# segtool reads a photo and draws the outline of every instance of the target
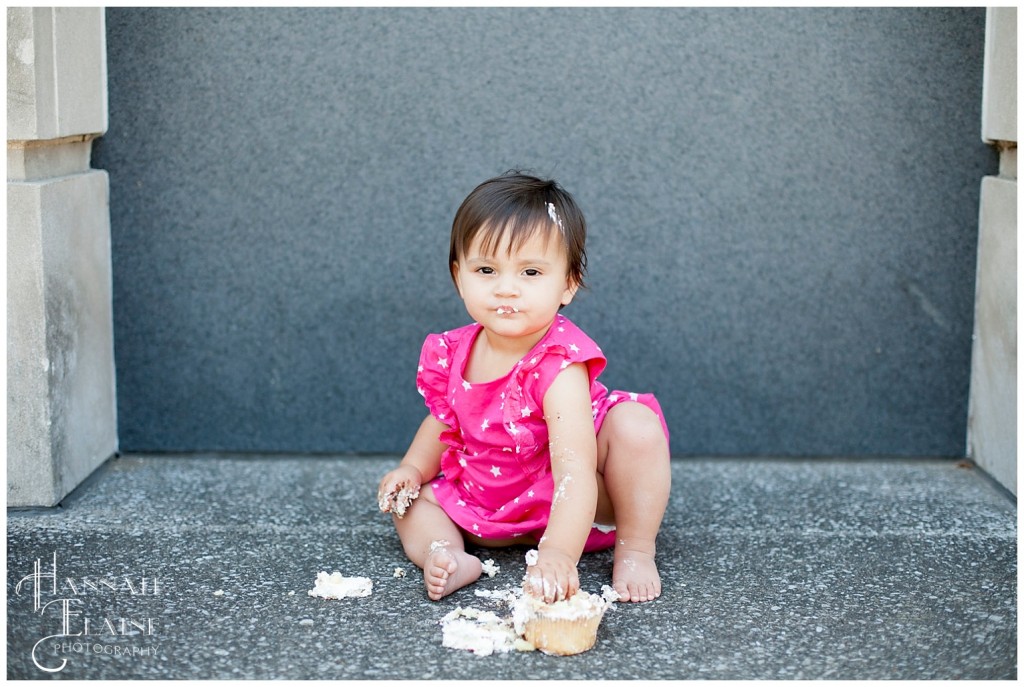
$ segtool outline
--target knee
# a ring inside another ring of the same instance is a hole
[[[638,460],[660,463],[669,461],[669,449],[663,426],[657,414],[645,405],[635,402],[627,402],[618,405],[610,410],[601,433],[604,434],[605,429],[609,430],[608,447],[611,453],[621,453],[627,455],[634,461]]]

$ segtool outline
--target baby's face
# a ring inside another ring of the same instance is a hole
[[[517,249],[510,252],[508,243],[498,246],[494,254],[484,254],[481,248],[482,238],[479,233],[455,269],[456,283],[470,316],[493,334],[511,339],[530,338],[537,340],[546,332],[562,305],[571,303],[577,287],[569,283],[567,258],[561,241],[546,231],[538,231]]]

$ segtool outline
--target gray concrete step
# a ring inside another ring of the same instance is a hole
[[[385,456],[129,456],[113,459],[54,510],[7,511],[8,677],[97,679],[296,678],[377,679],[781,679],[804,678],[885,679],[1016,678],[1017,653],[1016,503],[978,471],[944,460],[674,459],[673,495],[658,544],[665,593],[653,603],[617,606],[603,621],[594,650],[563,659],[535,653],[481,656],[442,647],[439,619],[457,606],[488,607],[473,589],[505,589],[522,579],[524,549],[479,550],[500,565],[501,573],[432,603],[424,594],[419,571],[407,561],[388,518],[375,509],[376,482],[398,458]],[[307,595],[318,570],[371,577],[374,594],[360,599],[324,600]],[[611,553],[586,554],[579,567],[584,589],[596,591],[610,579]],[[61,610],[68,605],[67,634],[89,629],[89,635],[65,636]],[[53,571],[56,555],[57,591],[45,575]],[[396,566],[409,572],[406,578],[393,577]]]

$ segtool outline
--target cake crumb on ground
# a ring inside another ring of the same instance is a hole
[[[338,571],[328,574],[325,570],[317,573],[313,589],[308,591],[308,595],[328,599],[339,599],[351,597],[366,597],[372,593],[372,580],[365,577],[345,577]]]

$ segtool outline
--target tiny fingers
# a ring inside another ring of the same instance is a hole
[[[380,511],[386,513],[391,512],[394,500],[394,495],[397,490],[395,486],[387,487],[383,482],[377,493],[377,500]]]
[[[578,574],[574,571],[570,576],[568,588],[567,593],[565,598],[570,598],[578,592],[580,588],[580,584]]]

